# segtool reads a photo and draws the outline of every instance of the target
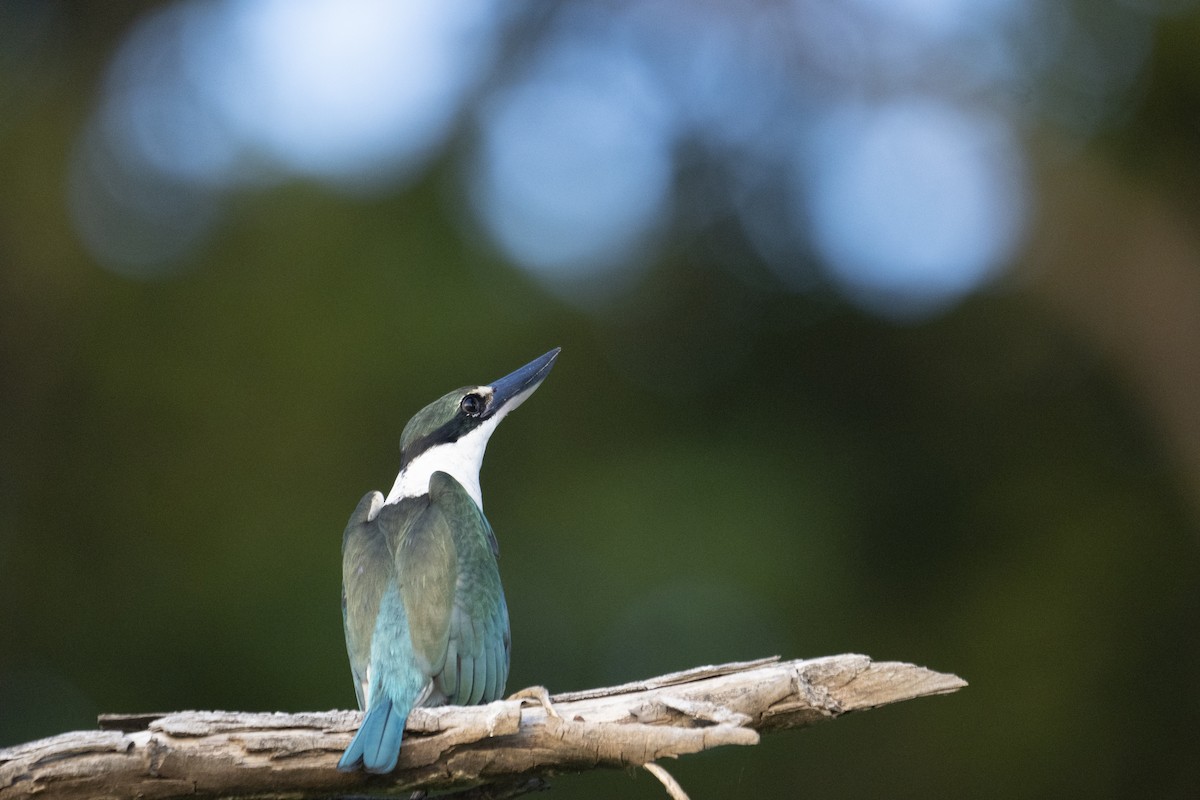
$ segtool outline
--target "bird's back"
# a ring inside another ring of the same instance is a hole
[[[352,768],[360,759],[370,771],[391,771],[395,762],[392,744],[397,752],[404,720],[413,706],[445,703],[472,704],[500,698],[508,674],[510,641],[507,609],[499,579],[492,530],[474,500],[454,478],[439,471],[431,477],[429,494],[378,507],[378,501],[365,497],[348,524],[343,543],[343,604],[347,645],[361,705],[368,712],[361,729],[339,767]],[[362,753],[353,752],[360,738],[367,740]],[[372,756],[370,744],[380,755]]]

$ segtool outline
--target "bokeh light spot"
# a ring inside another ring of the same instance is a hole
[[[1024,5],[1024,0],[854,0],[854,4],[891,26],[900,25],[922,38],[938,39],[958,36],[981,24],[990,26],[995,18],[1014,13],[1018,7]]]
[[[989,281],[1012,256],[1020,241],[1027,202],[1022,153],[1009,130],[999,121],[926,98],[898,99],[876,108],[843,109],[832,114],[810,139],[810,168],[806,171],[812,239],[836,283],[858,304],[892,316],[919,316],[945,306]]]
[[[466,89],[495,48],[495,7],[489,0],[412,0],[400,4],[383,0],[252,0],[231,0],[222,6],[224,36],[211,35],[192,51],[191,70],[238,135],[288,169],[334,181],[372,181],[379,172],[386,176],[424,155],[443,139]]]
[[[220,217],[221,207],[217,197],[206,188],[190,184],[130,162],[123,153],[114,152],[106,135],[90,127],[82,135],[73,154],[67,191],[67,203],[76,235],[98,264],[119,275],[130,278],[149,279],[169,276],[180,270],[191,253]]]
[[[189,2],[167,6],[146,16],[134,26],[109,66],[96,119],[109,156],[120,160],[131,170],[156,172],[168,179],[198,184],[213,189],[237,179],[240,145],[196,83],[189,80],[186,68],[190,54],[201,42],[222,32],[213,28],[219,20],[212,3]]]
[[[663,103],[640,61],[632,53],[599,47],[560,46],[544,56],[536,71],[489,102],[481,120],[482,138],[472,191],[481,220],[493,239],[513,261],[554,287],[567,289],[581,281],[613,278],[615,267],[631,265],[660,224],[668,203],[672,168],[670,130],[662,111]]]
[[[78,141],[68,191],[76,232],[97,261],[119,273],[139,277],[170,273],[208,234],[229,191],[303,175],[339,188],[358,191],[391,186],[420,167],[446,138],[466,92],[494,54],[499,12],[493,0],[414,0],[400,4],[377,0],[254,0],[186,0],[151,10],[133,26],[108,67],[98,107]]]

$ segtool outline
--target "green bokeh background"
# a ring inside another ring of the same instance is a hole
[[[420,406],[454,386],[491,380],[558,344],[564,352],[545,385],[493,438],[481,483],[499,540],[514,637],[511,685],[577,690],[716,661],[858,652],[958,673],[972,684],[956,696],[918,701],[668,765],[694,797],[1192,797],[1200,783],[1200,580],[1199,398],[1192,393],[1200,368],[1198,155],[1197,16],[1164,18],[1144,88],[1098,141],[1067,143],[1050,129],[1031,135],[1038,213],[1028,250],[1002,285],[926,322],[896,325],[857,311],[827,288],[797,295],[780,287],[727,226],[675,238],[632,296],[587,313],[548,294],[468,234],[448,186],[458,165],[452,148],[416,186],[384,197],[350,198],[300,183],[238,198],[219,234],[170,279],[136,282],[100,269],[74,239],[63,200],[67,161],[107,57],[144,4],[75,6],[52,49],[0,68],[7,106],[0,136],[0,746],[94,725],[96,713],[200,708],[301,711],[354,705],[338,610],[340,530],[362,493],[391,486],[401,426]],[[600,773],[554,780],[562,797],[662,797],[648,774]]]

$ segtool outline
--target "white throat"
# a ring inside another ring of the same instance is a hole
[[[479,478],[479,474],[488,440],[503,416],[503,412],[495,415],[455,442],[437,445],[426,450],[406,465],[400,472],[384,504],[393,504],[404,498],[421,496],[428,493],[430,480],[434,471],[446,472],[461,484],[482,511],[482,499]]]

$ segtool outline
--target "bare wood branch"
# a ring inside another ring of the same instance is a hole
[[[654,762],[648,762],[642,766],[660,781],[666,790],[671,800],[690,800],[690,799],[679,783],[662,767]]]
[[[700,668],[615,687],[551,696],[558,718],[528,699],[499,701],[485,706],[416,709],[410,717],[397,771],[387,776],[339,772],[333,767],[361,720],[361,712],[282,713],[186,712],[157,715],[108,715],[100,719],[105,730],[67,733],[0,751],[0,800],[38,796],[62,798],[167,798],[203,796],[317,798],[388,789],[439,789],[477,787],[473,796],[511,796],[544,787],[539,776],[604,767],[635,767],[720,746],[756,744],[761,732],[807,726],[852,712],[924,696],[951,693],[967,685],[958,677],[899,662],[875,662],[862,654],[782,662],[775,658]]]

